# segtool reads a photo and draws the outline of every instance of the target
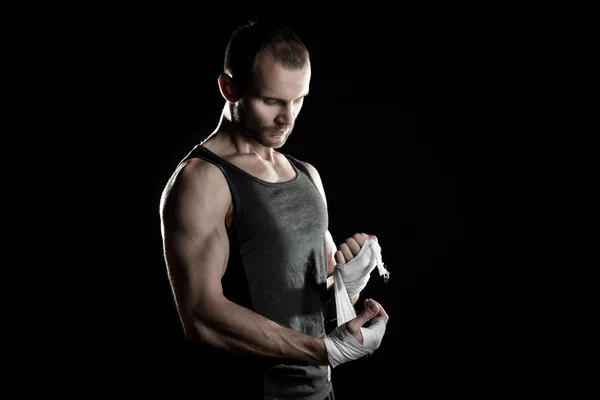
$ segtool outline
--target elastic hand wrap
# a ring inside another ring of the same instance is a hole
[[[368,239],[363,245],[360,251],[353,259],[346,263],[336,265],[334,269],[334,290],[336,305],[336,314],[338,326],[357,316],[350,299],[357,295],[364,289],[370,278],[370,274],[376,266],[380,275],[387,282],[389,274],[383,263],[381,253],[381,248],[375,239]]]
[[[340,325],[328,335],[324,339],[330,365],[334,368],[337,366],[346,362],[358,359],[366,355],[372,354],[380,345],[385,332],[386,326],[382,318],[376,317],[370,321],[369,327],[360,327],[363,339],[362,345],[348,332],[345,325]]]

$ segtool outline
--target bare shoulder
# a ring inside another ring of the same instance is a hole
[[[300,160],[298,160],[301,164],[305,166],[311,174],[311,175],[316,174],[314,175],[318,175],[318,171],[317,170],[312,164],[306,161]]]
[[[227,201],[231,201],[229,192],[227,182],[220,169],[213,164],[204,160],[197,158],[191,158],[180,165],[172,174],[165,186],[162,193],[160,203],[161,214],[164,214],[167,210],[180,208],[197,207],[198,210],[205,209],[212,209],[217,212],[225,206],[224,210],[227,211]]]

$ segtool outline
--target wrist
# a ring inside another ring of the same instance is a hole
[[[325,338],[316,338],[315,347],[316,360],[315,360],[317,364],[322,365],[329,365],[329,360],[327,350],[325,343]]]

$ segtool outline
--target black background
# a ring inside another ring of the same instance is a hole
[[[386,284],[374,272],[363,296],[379,300],[391,317],[381,348],[372,356],[334,368],[333,377],[338,399],[347,399],[359,394],[379,396],[390,391],[399,397],[408,392],[459,394],[512,391],[528,380],[535,361],[531,305],[528,286],[529,186],[534,142],[530,124],[526,124],[528,96],[525,56],[522,45],[509,28],[486,20],[475,26],[451,25],[404,29],[390,19],[384,22],[363,18],[307,21],[299,18],[289,20],[311,51],[313,73],[310,93],[299,116],[295,130],[282,151],[313,164],[319,170],[328,197],[330,229],[337,244],[357,231],[378,235],[384,260],[392,275]],[[224,103],[216,84],[229,34],[244,18],[209,24],[209,18],[191,17],[174,21],[151,24],[143,35],[148,46],[149,96],[144,132],[145,206],[145,253],[144,282],[152,297],[145,302],[154,317],[147,323],[162,345],[176,347],[183,340],[162,257],[158,204],[161,192],[176,163],[215,128]]]

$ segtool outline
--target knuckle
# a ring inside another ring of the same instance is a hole
[[[364,243],[365,239],[365,237],[364,235],[359,233],[355,233],[352,237],[358,244]]]

